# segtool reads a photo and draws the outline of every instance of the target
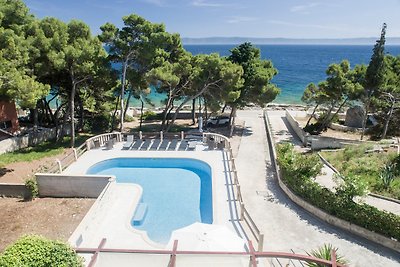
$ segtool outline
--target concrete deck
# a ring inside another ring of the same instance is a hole
[[[400,255],[373,243],[331,226],[314,217],[293,203],[280,189],[274,176],[266,138],[266,132],[264,124],[262,110],[237,111],[238,119],[245,121],[245,131],[242,138],[236,162],[239,178],[246,207],[260,229],[265,234],[264,251],[275,251],[294,252],[303,254],[307,251],[318,248],[325,243],[330,243],[339,248],[339,253],[350,260],[350,266],[370,266],[391,267],[399,266],[400,260]],[[280,140],[286,139],[296,141],[285,126],[284,111],[268,112],[270,120],[273,125],[273,130]],[[283,267],[287,263],[281,261]]]
[[[166,245],[153,242],[148,238],[146,233],[133,228],[130,223],[135,209],[140,199],[142,190],[140,186],[133,184],[125,184],[112,182],[101,197],[100,196],[92,208],[70,238],[69,241],[74,247],[97,247],[102,238],[108,238],[105,247],[110,248],[143,249],[151,250],[158,249],[172,249]],[[230,189],[232,182],[230,172],[228,172],[227,152],[216,150],[208,150],[202,146],[197,146],[195,151],[142,151],[122,150],[122,143],[118,143],[114,148],[109,150],[102,148],[90,150],[64,171],[63,174],[85,174],[90,167],[94,164],[101,161],[114,158],[190,158],[200,160],[210,165],[212,170],[213,202],[213,224],[224,225],[226,226],[241,237],[245,237],[243,230],[237,221],[238,217],[234,208],[235,203],[232,190]]]

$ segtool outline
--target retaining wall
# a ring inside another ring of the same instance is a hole
[[[302,142],[303,144],[303,146],[307,146],[309,134],[304,131],[300,126],[298,122],[286,108],[285,110],[285,114],[286,118],[290,125],[293,130]]]
[[[331,215],[312,205],[307,202],[300,197],[295,194],[282,182],[279,167],[276,160],[276,152],[272,134],[270,129],[270,125],[267,113],[264,110],[264,117],[266,130],[267,132],[268,144],[271,155],[271,160],[273,164],[275,171],[276,178],[280,187],[291,200],[298,205],[312,214],[324,221],[330,224],[362,237],[396,251],[400,253],[400,242],[397,241],[371,231],[364,228],[343,220]]]
[[[97,198],[108,183],[114,181],[115,177],[110,175],[106,176],[96,175],[74,175],[52,174],[37,173],[36,176],[37,181],[39,190],[39,196],[44,197],[78,197]]]
[[[289,110],[285,110],[285,115],[291,127],[296,134],[302,142],[304,146],[311,144],[311,150],[319,150],[329,148],[334,149],[338,148],[342,148],[347,145],[352,144],[359,144],[363,142],[359,140],[354,140],[342,139],[330,137],[311,135],[305,132],[302,128],[297,120],[296,120]]]
[[[26,188],[25,184],[11,183],[6,183],[8,184],[2,183],[0,183],[0,196],[9,197],[18,197],[29,198],[31,195],[30,191]]]

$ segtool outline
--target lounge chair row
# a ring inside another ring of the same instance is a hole
[[[181,140],[173,139],[172,140],[166,139],[160,140],[162,139],[149,139],[143,140],[139,139],[134,141],[132,135],[128,135],[127,140],[123,145],[123,149],[128,150],[126,149],[146,151],[149,150],[154,151],[158,150],[159,151],[165,150],[163,151],[173,151],[177,150],[181,151],[190,150],[195,150],[197,142],[191,141],[185,139]]]

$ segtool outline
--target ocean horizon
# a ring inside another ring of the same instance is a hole
[[[373,45],[300,45],[290,44],[288,45],[253,45],[260,49],[262,59],[270,59],[273,63],[274,67],[278,69],[278,73],[271,82],[275,84],[281,89],[281,93],[277,97],[272,103],[283,104],[302,104],[301,97],[306,86],[311,82],[317,83],[326,79],[325,72],[330,63],[339,63],[345,59],[349,61],[352,67],[358,64],[368,64],[372,55]],[[222,45],[205,45],[207,44],[191,45],[184,45],[185,49],[193,54],[204,54],[217,53],[223,56],[227,56],[231,53],[228,51],[237,46],[224,44]],[[162,94],[158,94],[153,89],[149,96],[155,106],[158,107],[162,106],[162,101],[166,97]],[[400,55],[400,46],[396,45],[386,45],[385,52],[395,56]],[[140,106],[140,102],[136,99],[130,100],[130,105],[135,107]]]

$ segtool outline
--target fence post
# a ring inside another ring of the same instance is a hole
[[[259,235],[258,244],[258,252],[262,252],[263,250],[264,234],[260,233]]]
[[[334,249],[332,249],[331,254],[331,260],[332,262],[331,266],[333,267],[337,267],[337,263],[336,254]]]
[[[142,140],[143,134],[142,136],[142,131],[139,131],[139,140]]]
[[[241,202],[241,198],[240,185],[235,186],[237,187],[237,193],[236,200],[240,202]]]
[[[75,160],[76,162],[78,158],[76,149],[74,148],[72,148],[74,155]]]
[[[160,140],[163,141],[163,131],[160,131]]]
[[[240,217],[240,221],[243,221],[244,219],[244,213],[245,207],[243,203],[242,202],[240,206],[241,208]]]
[[[184,131],[181,131],[181,140],[185,139],[184,138]]]
[[[59,159],[56,159],[57,164],[58,164],[60,174],[62,171],[62,167],[61,163]]]
[[[87,150],[88,152],[90,149],[90,142],[86,141],[85,142]]]

